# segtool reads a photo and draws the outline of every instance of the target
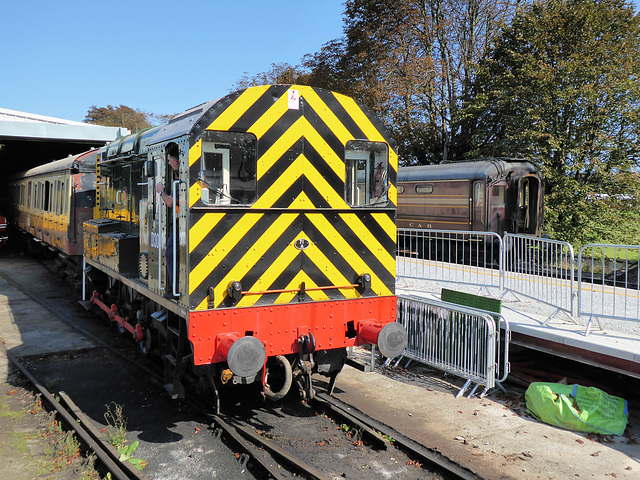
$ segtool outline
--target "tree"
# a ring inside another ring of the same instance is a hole
[[[298,66],[292,66],[286,63],[273,63],[268,71],[259,73],[252,77],[245,71],[242,78],[235,83],[233,90],[244,89],[253,86],[273,84],[306,84],[305,78],[306,74],[302,67]]]
[[[579,243],[597,240],[598,230],[593,223],[594,218],[615,223],[614,202],[593,201],[601,194],[620,195],[621,179],[628,183],[638,178],[628,174],[640,165],[640,63],[640,20],[623,0],[549,0],[535,3],[518,15],[505,30],[481,65],[459,122],[471,127],[471,155],[525,156],[537,163],[545,179],[546,229],[558,238]]]
[[[104,126],[123,127],[128,129],[133,132],[138,132],[152,126],[149,115],[139,110],[135,110],[129,107],[122,105],[116,107],[109,105],[106,107],[98,107],[92,104],[84,120],[87,123]]]
[[[499,33],[501,25],[512,16],[521,1],[510,0],[347,0],[345,12],[346,58],[349,65],[345,70],[355,83],[353,94],[376,111],[390,128],[398,144],[401,161],[405,164],[436,163],[446,159],[465,156],[464,143],[458,140],[456,136],[466,133],[453,123],[475,73],[476,64],[485,53],[494,37]]]
[[[460,157],[464,155],[466,133],[463,129],[454,130],[453,120],[457,115],[477,62],[487,50],[502,23],[511,17],[516,8],[527,0],[346,0],[344,36],[326,43],[319,52],[305,56],[301,65],[293,67],[287,64],[273,64],[271,70],[250,77],[246,74],[235,86],[239,88],[266,83],[297,83],[325,88],[354,97],[372,109],[385,123],[398,143],[401,164],[436,163],[448,157]]]

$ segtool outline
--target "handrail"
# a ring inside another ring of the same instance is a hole
[[[161,241],[162,229],[162,210],[163,208],[162,191],[156,193],[158,197],[159,197],[157,203],[158,232],[157,240],[158,258],[158,288],[161,292],[163,290],[162,283],[162,246],[163,242]]]
[[[176,267],[177,269],[177,250],[179,245],[177,237],[177,214],[178,210],[177,191],[177,187],[181,182],[179,179],[172,182],[172,192],[173,204],[172,211],[173,221],[172,225],[173,243],[172,247],[173,249],[172,256],[173,254],[172,277],[172,292],[174,296],[179,296],[180,294],[177,290]]]

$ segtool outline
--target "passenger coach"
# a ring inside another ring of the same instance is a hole
[[[398,178],[398,228],[407,229],[451,230],[493,232],[501,236],[505,233],[522,234],[540,236],[542,225],[543,190],[541,174],[531,163],[521,159],[488,158],[471,161],[465,161],[400,168]]]
[[[13,213],[13,222],[17,229],[28,236],[29,248],[60,254],[60,260],[64,265],[63,270],[67,272],[71,278],[77,277],[75,257],[83,255],[83,222],[93,218],[96,184],[95,173],[98,150],[92,150],[36,167],[12,177],[10,183]]]

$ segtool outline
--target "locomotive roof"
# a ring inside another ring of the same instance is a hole
[[[191,132],[201,118],[212,109],[212,107],[225,98],[223,98],[198,105],[174,117],[166,124],[148,129],[135,133],[114,141],[105,146],[102,151],[107,153],[103,157],[103,161],[115,160],[119,157],[142,154],[147,152],[149,146],[171,140],[185,135]]]
[[[19,173],[12,177],[12,180],[59,172],[68,171],[75,167],[79,173],[91,172],[95,172],[96,168],[96,161],[98,149],[93,149],[89,151],[74,155],[70,155],[66,158],[50,162]]]
[[[221,113],[247,91],[261,92],[265,95],[263,102],[269,103],[277,101],[287,89],[297,87],[294,85],[266,85],[257,87],[252,87],[234,92],[220,98],[195,106],[176,116],[165,124],[140,133],[131,135],[115,141],[105,147],[107,161],[119,157],[145,153],[150,146],[163,143],[188,135],[192,144],[196,142],[202,134]],[[396,148],[392,138],[387,139],[392,147]],[[364,105],[358,104],[364,111],[368,110]],[[319,92],[324,89],[314,88],[312,89]],[[253,121],[245,127],[250,127]]]
[[[205,115],[218,103],[226,97],[207,102],[192,108],[176,116],[168,123],[160,127],[156,134],[153,138],[151,143],[155,144],[176,138],[191,132],[195,126],[199,123],[200,119]]]
[[[482,179],[489,177],[504,176],[512,171],[525,172],[537,172],[536,168],[530,163],[524,159],[498,158],[487,158],[470,161],[465,161],[427,165],[404,167],[399,168],[397,182],[433,180],[454,180],[463,179],[467,180]]]

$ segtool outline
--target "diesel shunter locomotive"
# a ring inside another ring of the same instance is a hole
[[[165,125],[127,136],[91,153],[97,162],[94,218],[84,222],[84,262],[91,290],[90,301],[105,312],[122,332],[130,331],[143,354],[158,354],[163,360],[166,387],[173,397],[183,396],[187,383],[209,393],[216,407],[223,384],[261,384],[264,395],[271,399],[282,398],[294,383],[305,397],[313,396],[312,373],[327,375],[331,389],[346,360],[346,347],[376,343],[384,356],[393,357],[403,352],[407,334],[396,321],[395,273],[397,156],[393,139],[368,108],[343,95],[311,87],[275,85],[249,88],[188,110]]]

